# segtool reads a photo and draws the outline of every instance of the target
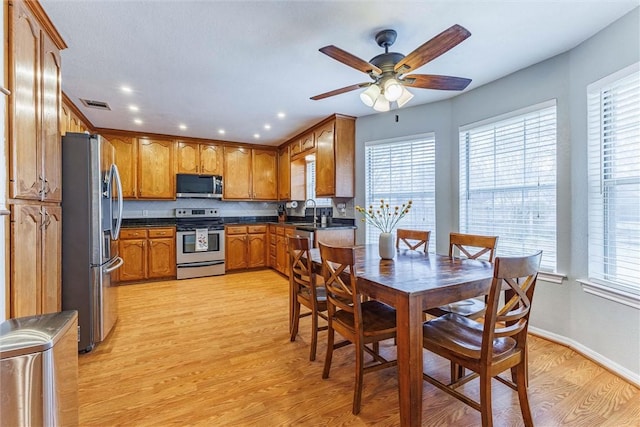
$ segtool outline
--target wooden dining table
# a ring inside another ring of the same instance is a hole
[[[380,258],[377,245],[356,246],[356,272],[358,279],[358,288],[361,293],[390,305],[396,309],[397,328],[397,347],[400,426],[420,426],[422,422],[423,355],[422,338],[423,310],[487,294],[490,286],[493,273],[493,266],[490,262],[457,258],[403,249],[398,250],[393,259],[385,260]],[[322,264],[319,249],[311,249],[311,256],[315,269],[319,272]]]

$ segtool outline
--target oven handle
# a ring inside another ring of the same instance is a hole
[[[197,267],[210,266],[224,264],[224,261],[206,261],[202,262],[197,262],[186,264],[177,264],[177,268],[193,268]]]

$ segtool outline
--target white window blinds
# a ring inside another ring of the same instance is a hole
[[[496,252],[496,256],[521,256],[543,250],[541,269],[553,272],[556,268],[556,106],[554,100],[476,124],[460,128],[460,232],[464,233],[499,236]]]
[[[589,186],[589,276],[592,281],[640,294],[640,77],[639,66],[636,64],[588,86]]]
[[[408,214],[399,221],[398,228],[425,230],[431,231],[429,246],[429,251],[435,251],[435,135],[431,133],[425,135],[399,140],[370,143],[365,146],[365,208],[371,205],[375,208],[379,206],[381,198],[391,206],[400,206],[412,199],[412,208]],[[380,232],[376,227],[366,224],[366,243],[377,243]]]

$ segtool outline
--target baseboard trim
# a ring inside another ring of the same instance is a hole
[[[530,325],[527,331],[531,334],[567,347],[573,350],[616,375],[629,382],[636,387],[640,389],[640,374],[635,373],[613,361],[607,358],[574,340],[568,338]]]

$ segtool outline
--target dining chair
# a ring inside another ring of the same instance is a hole
[[[396,249],[400,249],[401,242],[408,246],[412,250],[417,250],[424,245],[423,251],[427,254],[429,243],[430,235],[430,231],[417,230],[401,229],[396,229]]]
[[[448,314],[423,323],[423,344],[424,348],[451,361],[473,372],[446,384],[423,372],[424,380],[480,411],[483,426],[492,426],[493,419],[492,414],[491,382],[494,378],[517,391],[523,419],[526,426],[532,426],[533,422],[527,393],[526,374],[526,350],[528,323],[542,252],[542,250],[530,256],[508,258],[496,257],[492,282],[487,301],[487,307],[483,323],[454,313]],[[480,377],[480,402],[472,399],[455,388],[477,377]],[[511,369],[511,380],[503,378],[498,374]],[[504,290],[508,296],[501,304],[500,295]]]
[[[321,318],[327,321],[327,305],[326,294],[324,286],[313,271],[311,259],[309,252],[310,246],[309,238],[296,236],[289,237],[290,281],[290,292],[292,303],[292,312],[290,322],[291,341],[295,341],[298,331],[300,318],[310,316],[312,325],[311,333],[310,360],[314,361],[316,357],[318,331],[329,329],[327,325],[319,326],[317,321]],[[301,305],[307,307],[310,311],[301,313]]]
[[[397,360],[387,360],[379,353],[379,342],[396,336],[396,314],[394,308],[375,300],[365,300],[358,291],[355,261],[355,249],[351,247],[333,247],[319,243],[323,272],[327,295],[328,337],[326,357],[322,378],[328,379],[334,350],[350,344],[355,345],[355,386],[352,411],[354,415],[360,412],[363,381],[364,374],[397,365]],[[372,355],[374,364],[364,365],[364,352]],[[343,341],[335,342],[335,331],[343,337]]]

